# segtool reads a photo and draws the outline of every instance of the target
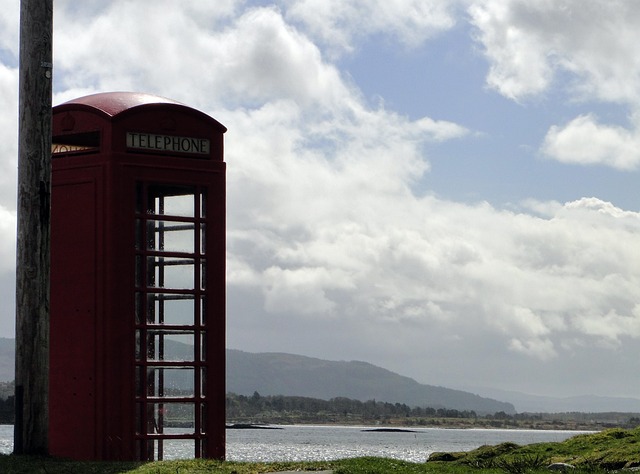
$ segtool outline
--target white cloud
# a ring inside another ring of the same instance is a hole
[[[544,361],[550,360],[556,357],[557,353],[554,347],[553,342],[545,338],[533,338],[528,340],[512,339],[509,346],[509,348],[513,351],[537,358]]]
[[[541,201],[531,198],[529,198],[524,200],[520,203],[524,209],[531,211],[543,217],[552,217],[562,206],[562,204],[556,201]]]
[[[454,10],[460,2],[456,0],[359,0],[347,2],[338,0],[282,0],[287,7],[286,18],[302,23],[313,37],[318,38],[332,50],[338,53],[353,50],[356,42],[369,35],[383,34],[394,38],[408,46],[416,46],[432,36],[453,27],[455,23]]]
[[[584,198],[564,204],[564,209],[572,213],[582,210],[589,213],[590,216],[600,219],[607,219],[607,225],[611,225],[615,223],[627,223],[638,228],[640,215],[638,213],[630,211],[625,211],[615,206],[611,203],[603,201],[594,197],[589,198]],[[558,213],[562,212],[559,208]]]
[[[603,314],[588,312],[576,316],[573,322],[574,327],[585,334],[590,335],[597,339],[603,339],[619,347],[622,338],[640,338],[640,305],[636,305],[629,314],[622,315],[613,310]]]
[[[516,7],[520,5],[517,0],[511,1],[492,0],[485,2],[474,2],[469,9],[473,24],[478,28],[478,41],[483,45],[485,53],[491,64],[487,80],[488,85],[506,97],[517,100],[528,95],[540,93],[548,87],[553,77],[553,69],[548,56],[552,50],[541,36],[539,31],[517,22]]]
[[[92,88],[99,90],[134,90],[142,85],[150,92],[163,90],[172,97],[191,99],[197,82],[209,85],[217,77],[215,69],[223,61],[216,61],[223,45],[215,43],[222,34],[213,29],[216,25],[223,30],[236,2],[190,2],[184,5],[169,1],[151,2],[122,1],[103,2],[99,15],[90,9],[77,9],[75,3],[68,1],[56,6],[55,15],[56,38],[54,45],[58,88],[63,88],[72,95],[75,89],[85,90]]]
[[[620,341],[640,339],[637,325],[640,294],[639,214],[593,197],[564,203],[531,199],[522,204],[533,212],[508,212],[486,203],[458,203],[411,191],[430,169],[429,146],[470,134],[458,124],[425,117],[415,120],[391,109],[368,107],[357,87],[311,38],[319,38],[342,54],[367,36],[389,35],[410,46],[453,26],[456,2],[281,2],[281,8],[244,7],[243,2],[151,2],[137,1],[87,2],[78,10],[70,0],[56,3],[56,102],[99,90],[142,90],[174,98],[206,111],[226,125],[225,150],[228,167],[228,273],[230,345],[250,350],[286,350],[327,357],[366,359],[412,375],[452,377],[447,359],[459,356],[461,372],[480,378],[502,370],[540,369],[565,362],[565,355],[584,355],[596,342],[620,350]],[[617,99],[596,74],[600,52],[572,44],[587,30],[582,18],[556,36],[548,34],[566,21],[566,9],[577,2],[532,2],[476,2],[471,14],[493,67],[488,80],[502,95],[519,100],[547,91],[558,70],[571,73],[576,80],[575,98],[590,93],[601,100],[629,100],[634,88],[619,90]],[[601,124],[592,116],[586,115],[548,133],[549,156],[582,162],[606,162],[627,170],[636,166],[631,150],[636,132]],[[0,262],[13,262],[15,239],[15,161],[2,160],[0,180]],[[1,111],[16,107],[17,72],[0,64]],[[15,118],[0,114],[3,154],[16,156]],[[609,67],[609,79],[623,79],[622,69]],[[603,16],[618,24],[603,2],[592,2],[603,8]],[[12,34],[1,31],[3,43]]]
[[[617,1],[597,0],[586,2],[579,0],[542,1],[532,2],[525,0],[489,0],[480,2],[473,2],[469,9],[473,24],[478,28],[478,37],[491,64],[490,72],[487,79],[490,86],[509,98],[520,99],[546,91],[559,70],[571,73],[574,79],[574,93],[577,97],[624,103],[637,101],[640,96],[640,89],[637,78],[640,73],[640,62],[634,46],[640,39],[640,31],[634,26],[640,18],[640,5],[632,0]]]
[[[0,206],[5,206],[9,209],[15,209],[18,149],[17,143],[18,111],[17,91],[18,87],[18,73],[17,69],[0,64],[0,112],[0,158]]]
[[[151,8],[143,2],[113,2],[104,15],[86,19],[79,28],[74,17],[60,13],[60,32],[56,41],[56,64],[65,93],[58,99],[66,99],[76,94],[86,93],[89,86],[99,90],[134,90],[142,85],[150,92],[161,93],[198,107],[255,106],[274,100],[293,100],[302,105],[328,107],[351,99],[355,92],[342,78],[334,66],[323,61],[317,47],[283,20],[275,8],[254,8],[246,11],[215,29],[202,21],[199,13],[170,1],[161,8]],[[207,3],[214,12],[217,5]],[[142,17],[146,19],[141,25],[137,20]]]
[[[3,5],[2,14],[0,17],[0,58],[2,58],[3,53],[7,54],[7,62],[16,67],[18,60],[19,48],[20,6],[20,2],[11,2],[5,1]]]
[[[308,315],[331,315],[337,304],[329,298],[327,293],[337,289],[351,289],[349,278],[341,270],[323,267],[306,267],[290,269],[275,267],[271,267],[264,272],[265,310],[275,313],[292,314],[297,317]]]
[[[286,24],[278,12],[272,9],[256,9],[245,14],[237,22],[233,29],[226,32],[221,38],[220,56],[212,61],[216,68],[222,66],[223,70],[220,79],[216,85],[220,88],[226,81],[231,93],[239,99],[262,102],[277,99],[292,99],[303,105],[313,104],[317,106],[323,104],[332,105],[339,101],[347,98],[350,94],[338,71],[331,65],[324,63],[317,47],[293,28]],[[235,79],[229,82],[224,79],[231,77]]]
[[[6,209],[3,205],[0,204],[0,274],[7,274],[11,273],[15,270],[16,258],[15,260],[16,244],[16,224],[17,224],[15,211]]]
[[[598,101],[627,105],[631,110],[636,111],[640,93],[640,61],[635,46],[640,40],[640,31],[634,26],[640,19],[640,4],[631,0],[613,2],[602,0],[585,2],[578,0],[544,1],[532,2],[524,0],[490,0],[472,3],[468,11],[477,30],[477,39],[490,63],[487,84],[505,97],[518,101],[547,93],[554,84],[567,89],[570,99],[583,102]],[[542,146],[542,152],[551,158],[565,163],[580,164],[599,164],[623,170],[637,169],[640,159],[638,148],[640,133],[637,120],[631,122],[628,128],[600,123],[593,114],[583,114],[563,125],[555,125],[549,129]]]
[[[600,124],[593,115],[583,115],[574,119],[564,126],[552,126],[546,136],[542,148],[542,152],[553,159],[566,163],[588,165],[600,164],[622,170],[633,170],[638,168],[640,164],[640,129],[631,130],[618,126]]]
[[[410,193],[405,184],[422,171],[404,153],[386,158],[387,148],[381,144],[351,154],[351,147],[338,146],[339,152],[329,161],[298,153],[293,142],[283,149],[284,140],[276,135],[277,153],[239,152],[243,156],[278,156],[271,162],[237,159],[236,167],[252,166],[232,188],[243,190],[243,204],[254,191],[264,196],[252,205],[243,205],[231,218],[239,228],[261,226],[260,238],[247,230],[230,234],[230,249],[245,249],[253,243],[259,255],[252,266],[253,283],[268,295],[273,289],[273,275],[304,275],[302,288],[285,277],[278,280],[278,295],[288,295],[283,286],[290,284],[289,292],[307,295],[314,304],[305,308],[305,313],[319,307],[318,317],[327,312],[374,327],[394,321],[426,329],[436,320],[443,329],[462,319],[471,327],[485,326],[481,336],[486,338],[488,327],[495,327],[494,336],[505,335],[507,348],[548,362],[564,350],[565,337],[593,337],[593,331],[575,322],[589,308],[604,314],[613,311],[626,316],[640,295],[634,286],[640,283],[636,270],[640,257],[633,249],[640,230],[640,215],[593,198],[563,204],[545,204],[543,218],[500,211],[485,204],[471,206],[438,200],[430,196],[419,198]],[[305,269],[311,268],[313,276],[339,273],[339,278],[309,278]],[[291,312],[301,311],[298,298],[291,297]],[[279,298],[278,312],[284,310],[287,298]],[[350,291],[336,291],[336,281]],[[385,144],[395,149],[402,149],[402,143]],[[264,306],[267,313],[275,310],[271,303]],[[606,324],[626,323],[623,318]],[[258,137],[257,143],[271,143]],[[465,336],[469,344],[475,336]]]

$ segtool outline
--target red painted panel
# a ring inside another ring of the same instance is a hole
[[[91,459],[95,458],[96,420],[96,355],[95,330],[97,313],[96,302],[96,237],[95,180],[81,180],[54,184],[52,194],[51,310],[50,415],[50,454],[78,459]]]

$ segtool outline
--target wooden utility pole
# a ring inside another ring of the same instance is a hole
[[[48,454],[48,382],[49,360],[50,218],[52,83],[52,24],[53,0],[20,0],[19,110],[18,203],[16,299],[16,356],[14,454]]]

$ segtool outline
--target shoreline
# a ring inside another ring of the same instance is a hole
[[[273,419],[262,419],[258,421],[227,421],[227,428],[231,425],[253,425],[258,427],[271,426],[277,426],[284,427],[288,426],[349,427],[384,430],[389,430],[403,429],[407,430],[418,429],[446,429],[469,430],[502,430],[549,431],[596,432],[612,428],[620,428],[623,426],[606,426],[602,423],[543,423],[530,425],[526,424],[506,424],[497,426],[489,423],[484,423],[480,420],[476,423],[466,422],[448,422],[417,424],[400,419],[387,422],[378,422],[366,420],[343,422],[345,421],[309,421]]]

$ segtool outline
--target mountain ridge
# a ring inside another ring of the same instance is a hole
[[[565,397],[555,397],[529,394],[516,391],[511,391],[482,387],[460,386],[459,390],[472,391],[486,397],[509,400],[516,408],[518,412],[541,413],[561,413],[570,412],[593,413],[617,412],[626,413],[640,413],[640,399],[629,397],[600,396],[591,394]]]
[[[511,414],[515,413],[515,408],[511,403],[495,400],[460,390],[450,389],[443,387],[421,384],[413,379],[363,361],[333,361],[279,352],[252,353],[233,349],[227,349],[227,391],[244,395],[250,395],[257,392],[263,395],[291,395],[325,399],[344,397],[365,401],[374,400],[395,403],[404,403],[410,406],[414,406],[474,411],[479,414],[491,414],[502,411]]]
[[[510,414],[517,412],[546,413],[579,412],[586,413],[620,412],[627,413],[640,413],[640,399],[628,397],[615,397],[584,395],[561,398],[528,394],[519,392],[480,387],[461,386],[457,388],[451,388],[422,384],[410,378],[362,361],[332,361],[281,352],[252,353],[235,349],[227,349],[227,391],[250,396],[256,391],[262,395],[296,395],[327,399],[344,396],[365,401],[372,399],[393,403],[404,403],[408,405],[421,406],[428,402],[433,408],[449,408],[461,410],[472,410],[479,414],[503,411]],[[11,382],[14,378],[15,338],[0,338],[0,382]],[[348,380],[342,385],[348,393],[327,390],[326,381],[336,377],[326,366],[337,368],[342,380]],[[379,377],[386,381],[387,391],[375,390],[375,380]],[[179,356],[188,354],[192,349],[175,347],[173,352]],[[460,398],[480,402],[480,407],[460,402]],[[399,383],[410,394],[405,397],[397,387]],[[421,391],[429,386],[431,395],[427,396]],[[303,377],[304,370],[308,370],[312,375]],[[388,386],[396,385],[395,391]],[[295,389],[296,393],[287,393]],[[317,392],[323,396],[314,396]],[[491,402],[486,406],[486,399]],[[358,390],[353,386],[359,384]]]

